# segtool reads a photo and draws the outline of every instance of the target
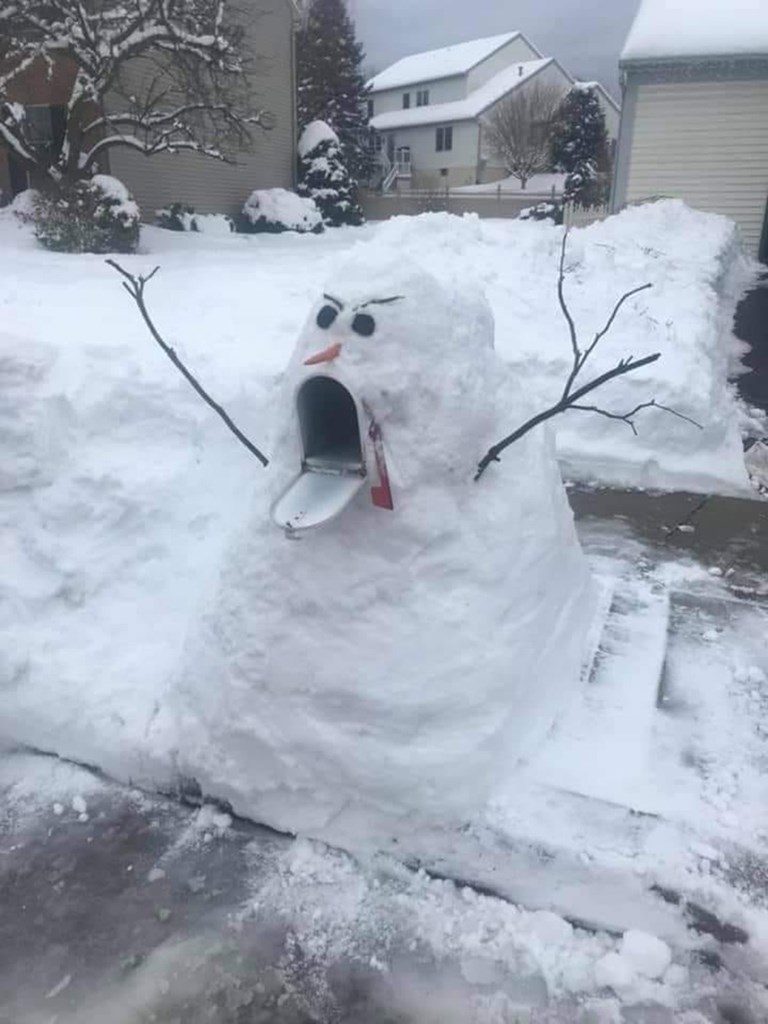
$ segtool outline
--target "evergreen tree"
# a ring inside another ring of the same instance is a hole
[[[595,89],[577,84],[565,97],[560,107],[551,136],[551,154],[553,167],[567,174],[565,186],[565,199],[583,206],[598,206],[606,201],[610,180],[610,165],[608,139],[605,118]]]
[[[340,142],[334,131],[324,121],[314,121],[306,127],[299,142],[299,180],[297,191],[299,195],[313,200],[322,215],[323,221],[327,226],[358,225],[363,222],[363,213],[357,202],[356,187],[348,172]]]
[[[325,121],[337,134],[341,142],[347,167],[355,181],[368,178],[371,168],[371,157],[367,142],[366,86],[361,67],[364,57],[362,46],[356,39],[354,26],[348,14],[344,0],[309,0],[296,40],[297,68],[297,111],[300,132],[315,120]]]

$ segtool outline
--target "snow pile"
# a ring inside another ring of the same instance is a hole
[[[8,207],[0,212],[0,289],[6,325],[0,343],[0,440],[4,454],[0,480],[0,651],[1,732],[4,737],[100,765],[120,776],[167,778],[176,737],[160,714],[200,607],[210,600],[227,548],[265,497],[266,474],[194,394],[151,340],[112,270],[95,256],[59,256],[42,250]],[[364,255],[357,242],[370,239],[395,258],[405,250],[443,282],[475,276],[487,292],[496,320],[496,346],[509,363],[516,391],[499,395],[498,439],[558,392],[569,366],[569,342],[555,294],[560,231],[545,224],[456,219],[439,214],[318,236],[215,237],[142,228],[142,245],[150,254],[125,257],[125,265],[135,273],[163,267],[147,289],[147,301],[162,333],[247,434],[271,456],[269,405],[307,312],[331,270]],[[594,356],[596,373],[628,354],[664,353],[639,381],[611,384],[605,406],[623,410],[652,395],[705,424],[704,432],[654,409],[637,415],[638,438],[623,424],[576,411],[553,422],[568,472],[585,479],[683,487],[733,488],[744,471],[732,394],[725,382],[734,287],[742,268],[730,222],[670,202],[635,209],[570,236],[566,289],[582,338],[591,338],[623,291],[651,279],[655,286],[627,305]],[[514,487],[518,455],[510,449],[475,488]],[[486,439],[474,433],[459,448],[466,468],[482,456]],[[427,547],[420,560],[436,571],[439,550]],[[502,546],[502,565],[515,541],[511,527]],[[441,579],[424,599],[435,602],[446,587]],[[434,354],[438,374],[445,373],[443,352]],[[394,406],[388,433],[400,431]],[[400,585],[393,570],[388,594]],[[270,534],[285,558],[284,541]],[[350,593],[351,620],[358,611]]]
[[[243,206],[243,215],[248,224],[256,230],[288,230],[300,232],[313,232],[322,226],[322,218],[313,200],[281,188],[253,191]]]
[[[659,58],[728,56],[763,54],[768,53],[768,8],[764,0],[677,0],[672,6],[665,0],[642,0],[622,53],[622,60],[627,61]]]
[[[726,218],[693,211],[679,201],[664,201],[631,209],[569,235],[564,291],[583,349],[604,325],[621,294],[647,282],[653,286],[625,304],[608,334],[599,343],[580,378],[586,381],[612,368],[623,358],[661,353],[658,362],[608,384],[591,396],[606,411],[624,413],[652,399],[699,423],[702,429],[659,409],[647,408],[636,415],[637,436],[626,423],[575,410],[555,419],[558,454],[569,476],[618,485],[750,493],[739,432],[735,389],[727,382],[744,347],[732,334],[735,305],[757,269],[742,252],[734,223]],[[440,279],[470,275],[484,288],[495,313],[497,347],[535,407],[543,409],[558,399],[572,366],[568,328],[557,302],[557,281],[562,232],[537,223],[488,221],[440,213],[392,219],[377,228],[377,243],[408,255]],[[510,406],[506,434],[525,419]]]
[[[299,139],[297,150],[300,159],[304,159],[323,142],[339,143],[339,139],[337,135],[329,125],[324,121],[320,120],[315,120],[308,125],[303,131]]]
[[[478,456],[502,436],[506,408],[531,413],[526,399],[493,351],[493,324],[488,304],[457,281],[445,288],[374,241],[327,282],[295,349],[279,402],[280,424],[265,485],[236,539],[202,631],[192,636],[181,680],[180,770],[256,819],[293,832],[322,828],[347,805],[374,806],[435,818],[469,818],[486,800],[492,788],[542,737],[579,682],[594,614],[594,593],[546,431],[532,433],[508,450],[503,471],[472,482]],[[293,399],[303,382],[319,374],[304,362],[331,343],[341,347],[335,360],[319,371],[342,384],[377,420],[383,435],[394,495],[394,512],[373,507],[367,485],[339,518],[295,540],[281,536],[269,509],[302,466]]]

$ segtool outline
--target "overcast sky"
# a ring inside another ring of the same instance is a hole
[[[378,71],[405,55],[479,37],[520,29],[546,56],[556,57],[576,78],[586,80],[598,79],[618,98],[618,57],[640,0],[347,0],[357,26],[357,35],[367,50],[366,71]]]

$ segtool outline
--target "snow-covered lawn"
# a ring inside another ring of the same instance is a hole
[[[560,196],[563,191],[566,175],[561,173],[545,173],[532,176],[527,182],[524,191],[518,178],[508,176],[495,182],[469,186],[457,187],[450,191],[454,194],[493,194],[500,190],[504,193],[515,192],[536,197],[543,195],[549,196],[553,193]]]

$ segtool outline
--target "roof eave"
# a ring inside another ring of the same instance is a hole
[[[768,53],[762,52],[736,53],[685,55],[641,57],[621,57],[619,61],[619,69],[646,68],[653,67],[688,66],[704,62],[721,63],[747,62],[762,61],[768,62]]]

